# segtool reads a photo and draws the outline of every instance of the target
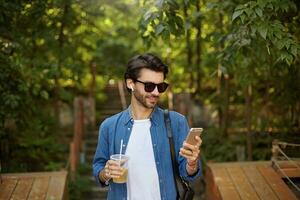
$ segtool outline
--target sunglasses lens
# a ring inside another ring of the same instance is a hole
[[[161,93],[165,92],[166,88],[167,90],[168,84],[164,82],[162,83],[161,83],[157,85],[158,89],[158,92]]]
[[[136,81],[144,84],[144,90],[147,92],[153,92],[155,89],[157,85],[158,92],[161,93],[165,92],[166,88],[167,90],[168,84],[164,82],[162,83],[157,84],[150,82],[141,82],[143,81],[136,80]]]
[[[147,92],[151,92],[155,89],[156,85],[157,84],[151,83],[146,83],[144,84],[145,88],[146,93]]]

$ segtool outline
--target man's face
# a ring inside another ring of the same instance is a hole
[[[156,72],[145,68],[140,71],[140,76],[138,77],[138,81],[142,81],[140,82],[135,82],[134,85],[134,92],[131,93],[133,94],[138,103],[139,103],[146,108],[150,109],[154,108],[154,107],[158,102],[160,94],[157,87],[151,92],[146,92],[144,88],[145,87],[143,83],[140,83],[143,82],[151,82],[157,84],[162,83],[164,80],[164,76],[162,72]]]

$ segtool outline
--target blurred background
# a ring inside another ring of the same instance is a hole
[[[97,142],[98,128],[102,120],[126,108],[129,104],[130,97],[123,85],[123,74],[128,60],[134,55],[145,52],[151,52],[162,58],[171,67],[167,80],[171,86],[161,99],[160,105],[165,108],[173,109],[185,115],[191,126],[204,128],[202,153],[201,157],[204,163],[209,162],[271,160],[272,139],[281,139],[289,142],[300,143],[300,44],[300,2],[295,0],[259,0],[255,1],[241,0],[87,0],[37,0],[33,1],[19,0],[0,0],[0,145],[1,173],[16,172],[50,171],[64,169],[72,170],[69,183],[70,199],[92,199],[92,193],[105,196],[105,189],[99,189],[91,178],[91,163]]]

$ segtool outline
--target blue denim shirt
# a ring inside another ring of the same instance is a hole
[[[130,106],[129,108],[107,119],[100,125],[98,143],[93,162],[93,174],[98,182],[103,186],[106,185],[100,181],[98,176],[100,172],[104,168],[107,161],[113,153],[114,154],[119,153],[121,141],[123,138],[123,144],[122,153],[126,153],[126,148],[129,140],[133,124],[133,120],[131,116]],[[176,200],[176,191],[173,173],[169,142],[165,125],[163,110],[157,106],[156,106],[150,118],[151,124],[150,130],[151,134],[152,143],[158,176],[159,178],[160,195],[162,200]],[[199,170],[195,175],[191,176],[188,175],[186,169],[186,159],[178,154],[182,146],[183,142],[187,135],[189,128],[186,118],[182,115],[174,111],[170,111],[171,124],[175,146],[176,157],[179,167],[180,174],[186,181],[193,181],[202,174],[200,160],[199,163]],[[122,184],[113,183],[111,179],[109,184],[108,200],[123,200],[127,199],[127,188],[126,183]]]

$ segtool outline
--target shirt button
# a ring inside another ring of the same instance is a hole
[[[156,145],[157,144],[154,144],[154,148]]]
[[[159,165],[159,162],[157,162],[157,165]]]
[[[130,128],[127,129],[130,130]]]

